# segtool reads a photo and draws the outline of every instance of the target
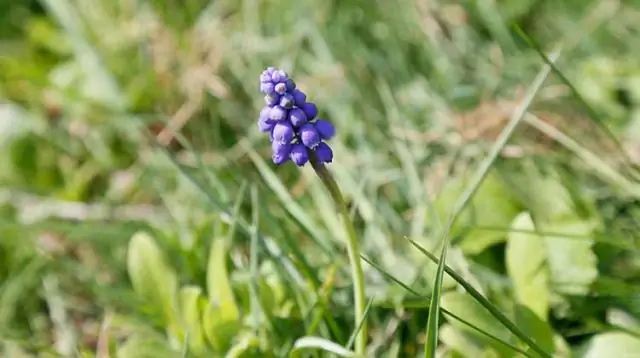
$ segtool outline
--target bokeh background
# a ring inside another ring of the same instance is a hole
[[[362,246],[368,298],[369,352],[370,357],[422,357],[428,308],[437,265],[407,239],[438,255],[441,249],[440,230],[512,116],[519,124],[451,231],[446,264],[555,357],[640,357],[640,208],[640,3],[614,0],[339,1],[283,0],[4,0],[0,2],[0,357],[235,357],[332,356],[322,349],[296,350],[304,336],[315,336],[345,347],[354,328],[351,279],[336,208],[310,168],[271,164],[269,141],[255,126],[263,100],[258,90],[258,75],[267,66],[283,67],[318,106],[321,116],[336,124],[335,161],[329,167],[348,198]],[[445,314],[440,325],[438,354],[442,357],[523,357],[494,338],[525,350],[526,346],[445,273],[441,305],[480,329],[473,329]]]

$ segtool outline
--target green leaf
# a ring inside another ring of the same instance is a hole
[[[448,292],[442,296],[442,307],[458,316],[463,317],[470,323],[488,333],[505,341],[510,342],[513,336],[507,328],[498,320],[494,317],[479,303],[472,297],[467,294],[456,292]],[[457,321],[449,321],[455,328],[461,331],[470,333],[487,343],[491,342],[485,336],[481,335],[469,327]]]
[[[599,334],[590,339],[587,344],[576,352],[575,356],[581,358],[587,358],[618,357],[635,357],[640,351],[640,339],[626,333],[618,332],[611,332]]]
[[[467,294],[456,292],[450,292],[442,296],[442,307],[456,315],[462,317],[467,321],[481,330],[510,344],[518,341],[515,335],[511,333],[507,327],[496,318],[471,296]],[[516,304],[513,309],[513,313],[508,315],[512,322],[516,324],[518,328],[534,341],[542,351],[552,356],[555,349],[553,332],[548,324],[542,320],[532,311],[525,306]],[[482,342],[494,348],[503,356],[510,356],[514,354],[513,349],[494,339],[490,339],[476,330],[458,321],[450,321],[451,325],[458,330],[472,335]],[[534,357],[542,355],[529,347],[527,353]],[[520,347],[527,348],[529,344],[519,343]]]
[[[609,324],[617,326],[640,335],[640,319],[622,310],[614,308],[610,308],[607,313],[607,321]]]
[[[539,232],[554,233],[545,235],[549,268],[552,287],[558,293],[573,295],[586,295],[589,291],[589,287],[596,279],[598,275],[597,266],[597,258],[592,249],[594,241],[591,237],[598,223],[594,220],[585,220],[574,217],[567,217],[549,222],[542,222],[537,225]]]
[[[490,246],[505,240],[506,236],[504,232],[481,230],[470,227],[479,224],[490,227],[507,227],[520,210],[518,202],[496,175],[489,173],[468,205],[460,214],[451,231],[453,237],[464,233],[463,240],[458,243],[465,254],[478,254]],[[470,179],[467,175],[449,183],[438,196],[435,204],[439,217],[447,217],[453,208],[457,199],[467,186]]]
[[[543,348],[546,352],[550,352],[554,356],[555,350],[554,333],[550,326],[532,310],[525,306],[516,304],[515,309],[515,323],[530,337]],[[538,355],[535,351],[529,348],[529,353],[531,354]],[[526,347],[525,345],[521,345],[522,347]]]
[[[546,320],[549,307],[549,294],[548,287],[549,275],[546,261],[547,255],[545,239],[537,234],[522,232],[526,231],[535,232],[535,227],[530,214],[523,212],[516,217],[510,228],[515,231],[509,232],[505,255],[507,271],[514,285],[515,297],[519,302],[528,307],[542,319]]]
[[[176,296],[178,284],[176,275],[174,271],[168,264],[163,254],[149,234],[142,232],[137,232],[131,239],[128,249],[127,268],[134,289],[137,295],[161,314],[164,324],[168,326],[174,324],[176,312]]]
[[[207,301],[202,294],[201,288],[194,286],[186,286],[181,289],[179,293],[179,298],[182,328],[190,351],[198,356],[202,355],[206,347],[204,335],[202,328],[201,318],[203,309]]]
[[[230,281],[226,266],[226,259],[228,255],[227,242],[223,237],[216,237],[212,243],[207,270],[207,287],[209,302],[204,312],[203,321],[205,334],[213,348],[220,351],[227,350],[231,343],[231,340],[239,330],[240,326],[240,312],[234,298]]]
[[[484,345],[473,336],[465,332],[460,331],[450,324],[444,324],[440,329],[439,337],[443,344],[449,348],[459,353],[464,357],[477,357],[481,356],[484,350]]]

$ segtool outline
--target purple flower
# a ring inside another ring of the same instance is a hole
[[[290,156],[291,160],[298,166],[300,167],[305,165],[308,161],[309,160],[308,155],[307,149],[304,145],[300,144],[293,144],[291,147]]]
[[[260,85],[260,90],[262,93],[269,94],[274,92],[275,90],[275,86],[273,83],[269,82],[262,82]]]
[[[297,106],[300,106],[304,104],[306,100],[306,94],[298,89],[294,89],[291,93],[292,93],[294,99]]]
[[[324,142],[322,142],[318,144],[318,145],[314,150],[319,161],[325,163],[331,163],[333,159],[333,152],[331,148]]]
[[[275,124],[270,118],[269,120],[269,113],[271,109],[271,108],[267,106],[262,109],[260,113],[258,122],[259,128],[261,132],[270,132],[273,128]]]
[[[292,92],[295,88],[296,90],[296,84],[293,80],[289,78],[285,83],[286,85],[286,91]]]
[[[281,97],[280,102],[280,106],[286,109],[290,109],[293,108],[294,104],[294,99],[292,95],[288,93],[286,93]]]
[[[279,94],[285,94],[287,90],[287,87],[285,83],[276,83],[274,87],[274,91]]]
[[[307,123],[307,119],[306,115],[302,109],[298,108],[293,108],[289,113],[289,119],[293,126],[295,127],[299,127],[306,123]]]
[[[269,119],[273,120],[274,121],[280,121],[284,120],[287,116],[287,110],[281,107],[282,106],[277,106],[272,107],[269,112]]]
[[[273,92],[266,95],[265,94],[264,100],[265,98],[265,103],[269,106],[273,106],[279,103],[280,101],[280,95],[274,92]]]
[[[316,147],[320,143],[321,139],[320,135],[312,123],[308,123],[300,127],[299,132],[299,136],[302,143],[307,147],[312,149]]]
[[[315,127],[318,132],[323,140],[329,140],[335,136],[335,127],[329,122],[323,119],[317,119],[315,123]]]
[[[311,103],[307,102],[298,107],[300,107],[306,114],[308,120],[312,120],[316,117],[318,112],[317,107],[314,103]]]
[[[292,146],[290,143],[286,143],[272,142],[272,160],[274,164],[279,165],[285,163],[291,156],[291,152]]]
[[[276,69],[272,74],[271,77],[272,82],[274,83],[278,83],[285,82],[288,78],[288,77],[287,73],[281,70]]]
[[[278,121],[274,126],[272,130],[273,142],[285,143],[289,143],[293,140],[294,136],[294,131],[292,126],[289,122],[285,121]]]
[[[286,146],[279,147],[278,150],[274,149],[272,154],[271,155],[271,160],[272,160],[274,164],[279,165],[285,163],[291,156],[290,150],[291,146],[291,144],[286,144]]]
[[[259,131],[268,133],[272,146],[272,160],[277,165],[283,164],[290,159],[298,166],[303,166],[310,161],[309,150],[313,150],[315,154],[314,158],[323,163],[331,163],[333,159],[333,152],[326,142],[335,136],[336,129],[329,121],[322,119],[316,119],[319,110],[316,105],[308,101],[305,93],[296,87],[296,83],[283,71],[274,67],[269,67],[260,74],[260,91],[264,93],[266,106],[261,109],[258,120]]]
[[[271,82],[271,74],[266,70],[262,72],[260,76],[260,82],[263,83]]]

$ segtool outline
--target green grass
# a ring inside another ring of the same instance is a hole
[[[640,11],[633,3],[614,1],[434,1],[268,1],[105,1],[20,1],[0,12],[10,14],[0,28],[0,356],[15,357],[336,357],[622,357],[640,350],[640,77],[637,28]],[[331,142],[337,159],[327,167],[349,205],[343,212],[311,167],[271,164],[268,139],[255,126],[262,99],[257,89],[257,75],[269,64],[285,68],[339,132]],[[361,257],[366,297],[357,297],[350,261]],[[360,254],[346,248],[345,230],[359,242]],[[349,217],[354,229],[340,225]]]

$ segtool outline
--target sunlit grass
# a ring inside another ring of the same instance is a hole
[[[615,356],[640,349],[640,256],[640,185],[637,181],[638,85],[636,10],[618,1],[560,2],[464,2],[460,4],[387,1],[364,5],[356,1],[215,1],[87,2],[42,0],[42,12],[24,10],[30,3],[16,3],[15,12],[34,20],[0,38],[0,97],[0,133],[0,355],[13,357],[37,352],[105,357],[226,356],[255,357],[354,355],[355,325],[353,291],[338,210],[310,168],[276,167],[269,160],[269,142],[257,133],[255,123],[261,103],[255,95],[258,74],[268,64],[286,68],[339,130],[333,144],[337,159],[328,167],[346,198],[365,262],[367,357],[571,356]],[[534,274],[546,281],[530,286],[515,261],[526,267],[533,256],[544,259]],[[535,255],[516,256],[513,239],[540,240],[526,247]],[[549,304],[533,306],[522,293],[543,287],[536,295]],[[157,250],[138,250],[141,230]],[[564,50],[557,61],[551,51],[558,44]],[[531,217],[531,227],[522,229],[522,216]]]

